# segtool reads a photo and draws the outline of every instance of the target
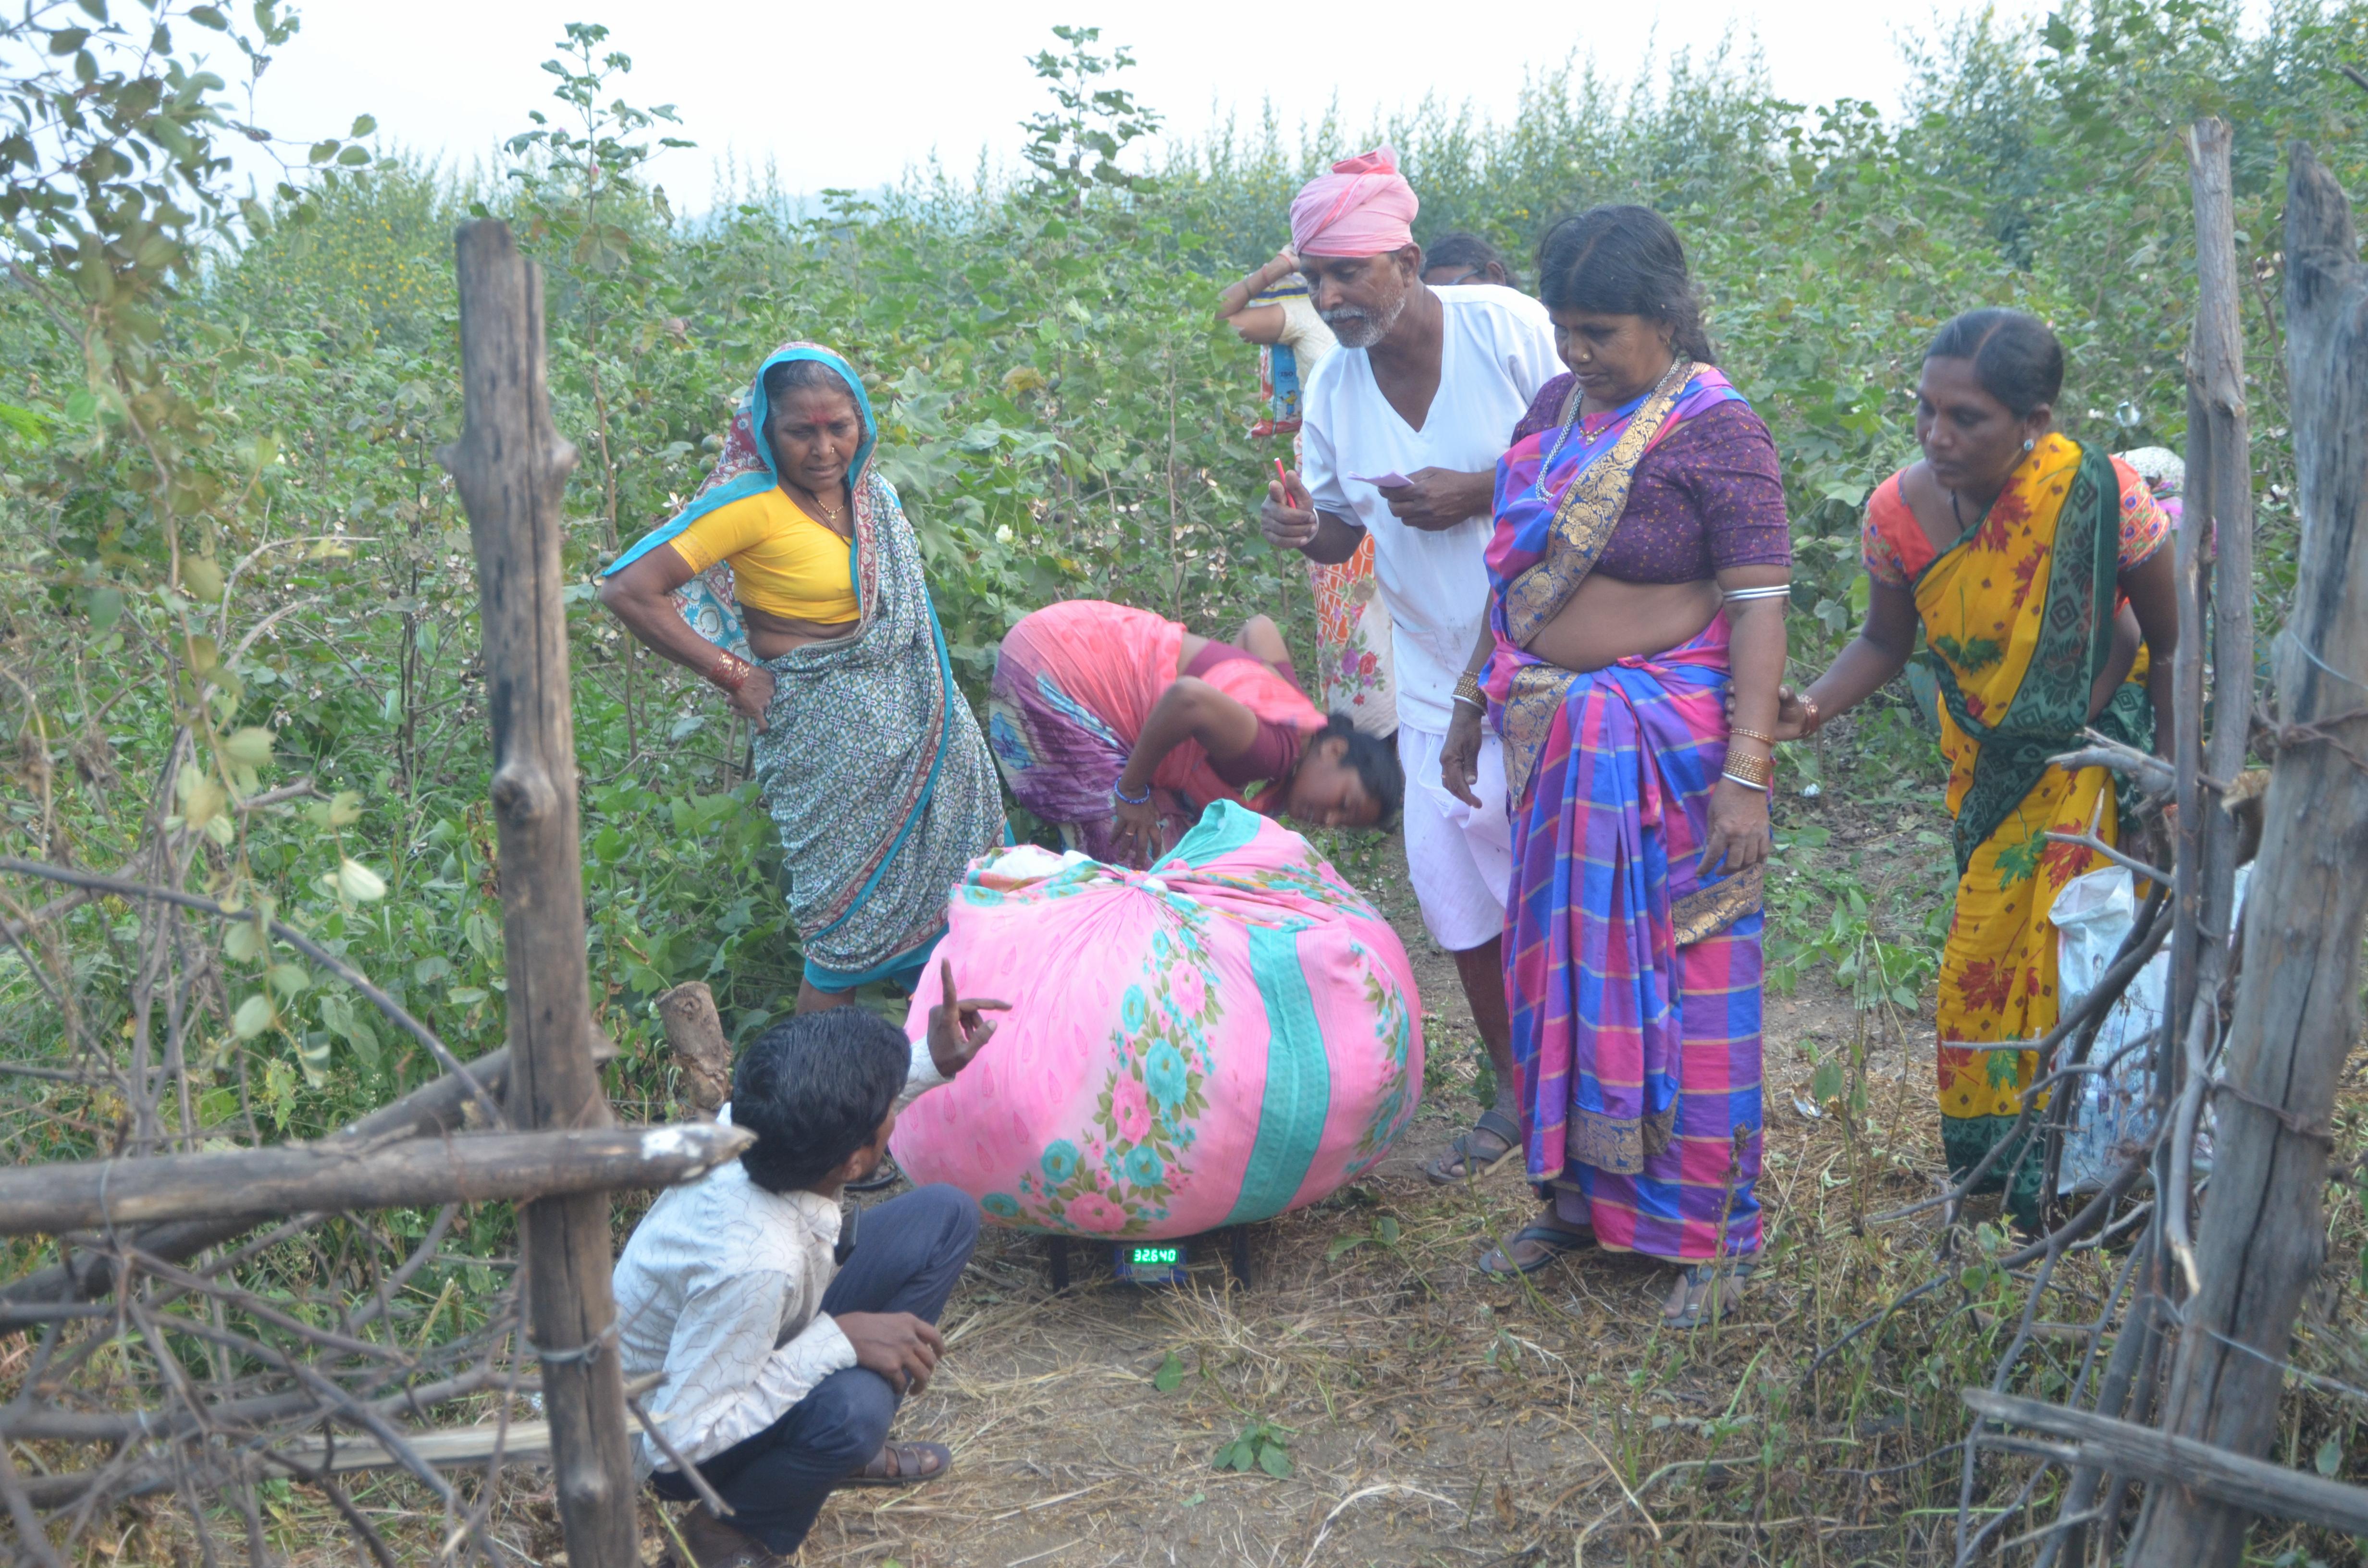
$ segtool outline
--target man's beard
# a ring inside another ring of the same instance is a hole
[[[1406,295],[1402,293],[1384,312],[1377,312],[1359,307],[1344,306],[1319,312],[1343,348],[1356,349],[1370,348],[1383,339],[1395,326],[1406,305]]]

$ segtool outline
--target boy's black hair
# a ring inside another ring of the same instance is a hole
[[[899,1028],[858,1005],[799,1016],[768,1028],[743,1056],[734,1072],[731,1113],[734,1124],[755,1132],[757,1141],[740,1158],[752,1183],[774,1194],[811,1187],[873,1138],[905,1082],[910,1065],[910,1045]]]
[[[1346,712],[1332,712],[1324,726],[1307,744],[1336,736],[1344,740],[1343,761],[1355,771],[1367,793],[1383,807],[1374,827],[1388,828],[1402,810],[1405,784],[1404,772],[1394,740],[1376,738],[1358,729]]]

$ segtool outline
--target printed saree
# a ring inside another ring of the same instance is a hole
[[[2114,843],[2120,816],[2112,776],[2100,767],[2068,772],[2047,760],[2079,744],[2094,683],[2111,657],[2123,526],[2122,484],[2106,453],[2050,434],[2021,466],[1980,522],[1916,574],[1911,591],[1926,633],[1925,665],[1938,686],[1940,745],[1952,768],[1947,792],[1960,883],[1938,984],[1938,1074],[1944,1150],[1951,1171],[1963,1176],[2010,1131],[2038,1063],[2029,1043],[2053,1028],[2057,1016],[2057,939],[2049,914],[2057,890],[2105,860],[2080,846],[2046,841],[2046,832],[2086,833]],[[2093,725],[2141,749],[2153,742],[2145,653]],[[2043,1174],[2035,1144],[1993,1169],[2020,1221],[2036,1223]]]
[[[973,857],[1007,838],[999,786],[982,733],[957,686],[928,590],[916,540],[896,494],[874,464],[878,426],[860,379],[845,359],[822,346],[792,342],[767,357],[733,421],[722,457],[690,506],[636,543],[606,570],[612,574],[667,541],[705,513],[777,484],[769,446],[759,437],[768,413],[763,374],[776,362],[818,360],[844,379],[866,427],[849,474],[854,534],[849,549],[860,618],[846,636],[800,646],[765,665],[776,682],[766,729],[756,740],[758,778],[780,838],[791,915],[802,936],[807,981],[822,991],[843,991],[875,979],[912,979],[945,929],[947,899]],[[736,610],[728,563],[719,563],[676,593],[686,621],[707,641],[750,656]]]
[[[1707,882],[1696,866],[1727,744],[1728,630],[1724,615],[1683,645],[1580,675],[1541,661],[1525,648],[1591,571],[1622,514],[1637,460],[1688,417],[1739,395],[1715,369],[1680,364],[1658,388],[1625,409],[1523,438],[1498,463],[1495,532],[1488,552],[1496,650],[1485,682],[1506,752],[1516,879],[1507,915],[1506,975],[1528,1175],[1550,1189],[1564,1219],[1590,1225],[1600,1245],[1691,1262],[1756,1251],[1761,1230],[1756,1193],[1761,1123],[1759,870]]]

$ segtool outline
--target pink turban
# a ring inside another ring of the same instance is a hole
[[[1290,210],[1293,249],[1298,254],[1361,257],[1395,251],[1413,243],[1410,225],[1418,210],[1418,200],[1407,181],[1398,172],[1395,150],[1385,145],[1335,164],[1331,174],[1311,180],[1293,200]]]

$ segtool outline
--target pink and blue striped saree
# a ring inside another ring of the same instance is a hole
[[[1757,1251],[1761,1110],[1759,871],[1708,881],[1696,866],[1725,750],[1728,633],[1724,614],[1682,645],[1582,674],[1543,662],[1526,646],[1577,589],[1622,517],[1636,462],[1690,416],[1741,395],[1712,367],[1679,367],[1656,389],[1623,409],[1523,438],[1498,463],[1495,533],[1487,553],[1497,649],[1485,683],[1506,752],[1516,875],[1506,922],[1505,969],[1529,1176],[1552,1192],[1563,1219],[1591,1225],[1600,1245],[1691,1262]]]

